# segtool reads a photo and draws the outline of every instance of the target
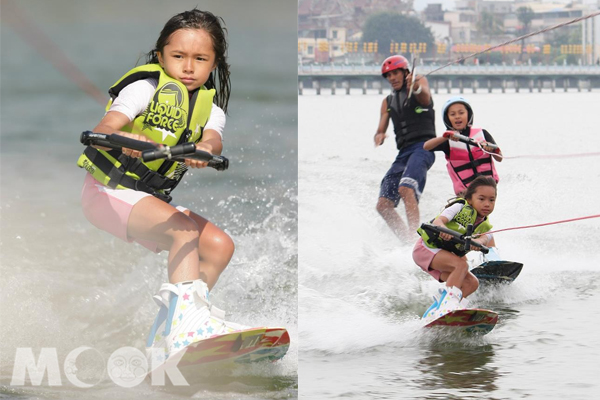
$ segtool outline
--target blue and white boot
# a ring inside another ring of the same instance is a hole
[[[155,361],[165,361],[169,355],[182,349],[190,344],[210,337],[248,328],[242,325],[225,321],[225,312],[213,306],[209,301],[208,286],[200,279],[194,281],[190,281],[174,284],[166,283],[162,285],[158,294],[152,297],[159,306],[159,310],[147,341],[147,350],[149,357],[159,357],[162,352],[164,359]]]
[[[459,309],[462,298],[462,291],[456,287],[446,287],[438,289],[438,293],[434,297],[434,302],[426,311],[423,315],[422,318],[426,324],[431,322],[454,310]]]
[[[421,318],[427,322],[427,323],[432,321],[435,319],[433,316],[436,312],[440,306],[440,302],[444,300],[444,299],[447,294],[445,288],[438,288],[436,293],[433,297],[434,301],[432,305],[427,309]]]

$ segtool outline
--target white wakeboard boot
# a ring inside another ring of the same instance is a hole
[[[182,349],[190,344],[216,335],[220,335],[249,328],[247,326],[225,321],[225,312],[213,306],[209,301],[209,291],[205,282],[199,279],[192,281],[188,281],[175,284],[166,283],[162,285],[158,294],[152,297],[160,308],[147,341],[147,351],[149,357],[160,357],[161,352],[165,359],[157,361],[164,361],[172,354]]]
[[[462,291],[456,287],[448,287],[446,286],[442,288],[438,288],[438,292],[434,297],[434,303],[427,309],[422,318],[426,324],[431,322],[454,310],[460,308],[460,302],[462,298]]]

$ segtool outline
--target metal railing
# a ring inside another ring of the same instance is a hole
[[[551,75],[578,76],[600,76],[600,65],[490,65],[451,65],[433,75],[462,75],[466,76],[481,75],[512,76]],[[381,70],[379,65],[343,64],[307,64],[298,66],[298,76],[349,76],[379,75]],[[417,73],[426,75],[431,71],[439,67],[439,65],[429,65],[417,66]]]

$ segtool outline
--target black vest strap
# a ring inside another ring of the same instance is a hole
[[[129,157],[118,151],[114,150],[109,152],[109,154],[120,161],[122,165],[118,168],[107,158],[95,148],[89,146],[83,151],[92,162],[96,166],[110,178],[107,184],[110,188],[115,188],[119,185],[138,191],[143,191],[152,195],[168,203],[171,201],[172,197],[159,191],[165,190],[169,192],[177,185],[178,181],[163,176],[156,172],[149,169],[138,159]],[[139,180],[125,174],[125,172],[131,172],[139,176]]]
[[[183,133],[179,138],[176,144],[181,144],[189,141],[192,133],[190,125],[193,112],[194,108],[197,98],[198,94],[198,90],[196,90],[191,97],[189,101],[189,110],[187,122],[187,127]],[[164,174],[171,168],[175,161],[165,160],[162,164],[157,171],[160,174]],[[184,174],[187,169],[185,167]],[[177,182],[173,187],[177,185]]]
[[[480,159],[474,160],[469,163],[464,164],[460,166],[454,167],[453,167],[456,172],[460,172],[468,169],[472,169],[484,164],[490,163],[489,159],[486,159],[482,158]]]
[[[487,163],[492,164],[491,158],[482,158],[475,160],[471,151],[471,147],[468,143],[466,144],[470,162],[457,167],[452,166],[457,175],[464,185],[466,186],[479,176],[483,175],[486,176],[493,176],[492,170],[480,172],[476,169],[479,166]],[[460,178],[460,175],[458,173],[469,169],[472,169],[473,174],[467,178]],[[467,136],[470,134],[467,132]]]
[[[481,172],[478,172],[475,174],[465,179],[461,179],[461,180],[465,186],[466,186],[479,176],[491,176],[493,175],[492,171],[485,171]]]

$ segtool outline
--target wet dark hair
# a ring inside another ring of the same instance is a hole
[[[470,200],[478,187],[484,186],[488,186],[493,187],[497,194],[497,186],[496,182],[492,177],[488,176],[479,176],[475,178],[467,188],[462,197],[466,199],[466,200]]]
[[[226,113],[231,90],[230,74],[229,65],[227,62],[227,52],[228,48],[227,37],[227,31],[223,19],[207,11],[202,11],[195,8],[192,10],[183,12],[172,17],[165,25],[156,43],[155,48],[146,54],[146,64],[159,64],[157,52],[163,53],[164,47],[169,43],[169,39],[174,32],[181,29],[201,29],[206,31],[212,39],[215,56],[216,69],[210,74],[205,86],[209,89],[213,88],[217,89],[216,82],[218,81],[218,88],[215,95],[215,104],[221,108]],[[216,73],[218,78],[215,80],[214,73]]]

